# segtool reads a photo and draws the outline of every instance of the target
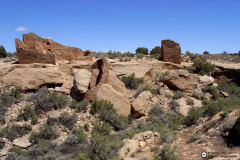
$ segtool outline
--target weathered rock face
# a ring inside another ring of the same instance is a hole
[[[109,73],[108,84],[111,86],[117,91],[121,93],[125,96],[126,94],[126,87],[124,83],[120,80],[118,79],[115,73],[111,70],[109,70]]]
[[[80,93],[85,93],[88,89],[88,88],[90,81],[91,76],[91,72],[88,72],[90,71],[83,69],[81,69],[74,72],[75,73],[74,78],[74,82],[73,86],[76,91]]]
[[[167,97],[168,98],[174,97],[172,96],[174,95],[173,92],[165,85],[159,89],[159,90],[160,95],[163,95]]]
[[[169,87],[170,88],[171,88],[186,92],[191,92],[198,88],[198,77],[197,75],[188,73],[188,71],[184,70],[170,70],[168,75],[164,77],[163,83]]]
[[[62,75],[60,71],[58,69],[54,68],[17,68],[15,69],[6,75],[2,78],[3,84],[5,84],[8,86],[19,85],[26,89],[26,90],[37,89],[41,86],[47,85],[45,86],[56,85],[61,85],[63,84]]]
[[[56,61],[71,60],[75,60],[75,61],[79,60],[84,61],[92,61],[93,59],[91,51],[89,51],[83,52],[81,49],[74,47],[65,46],[55,42],[50,39],[43,38],[38,36],[31,32],[27,34],[23,34],[23,43],[20,39],[16,38],[15,40],[16,48],[18,54],[18,58],[19,64],[41,63],[50,64],[56,64]]]
[[[132,139],[125,139],[122,141],[126,144],[120,149],[119,149],[118,153],[121,158],[127,159],[132,156],[130,155],[142,152],[143,154],[140,155],[147,156],[150,156],[144,154],[144,151],[145,153],[150,151],[150,146],[155,145],[159,145],[161,141],[160,135],[158,132],[154,132],[154,133],[151,131],[146,131],[135,135],[134,136]],[[140,157],[144,158],[142,156]],[[146,156],[145,158],[147,158]]]
[[[133,109],[133,112],[139,114],[141,116],[143,116],[148,115],[149,109],[155,105],[159,104],[159,99],[153,95],[152,95],[150,91],[145,91],[141,93],[133,103],[132,105]]]
[[[161,56],[165,63],[166,62],[170,62],[178,64],[181,64],[181,48],[178,43],[175,42],[171,40],[162,40],[161,43]]]
[[[98,100],[104,99],[105,100],[111,101],[113,104],[113,109],[114,107],[117,111],[117,113],[122,115],[126,116],[130,115],[131,110],[131,106],[128,100],[124,95],[119,92],[118,92],[111,87],[111,86],[107,84],[102,84],[104,85],[101,85],[97,93],[96,98]]]
[[[214,78],[206,75],[202,76],[199,76],[199,82],[204,85],[209,85],[213,84],[214,80]]]

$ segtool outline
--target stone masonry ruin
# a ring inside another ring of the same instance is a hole
[[[16,48],[18,56],[18,60],[19,64],[41,63],[48,64],[56,64],[56,62],[61,61],[91,61],[94,59],[90,50],[86,50],[85,52],[80,49],[79,48],[66,46],[59,43],[57,43],[50,39],[43,38],[38,36],[32,32],[31,32],[27,34],[23,34],[23,43],[20,39],[16,38],[15,41]]]
[[[170,62],[178,64],[181,64],[181,48],[179,44],[169,39],[165,39],[167,40],[162,40],[161,43],[161,56],[164,62]]]

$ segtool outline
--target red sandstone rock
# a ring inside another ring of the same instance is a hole
[[[41,63],[50,64],[56,64],[57,61],[62,61],[66,60],[73,61],[92,61],[93,59],[91,51],[88,50],[84,52],[80,49],[79,48],[66,46],[55,42],[50,39],[48,39],[42,38],[31,32],[27,34],[23,34],[23,43],[20,39],[16,38],[15,40],[16,48],[18,54],[18,58],[19,64]]]
[[[162,40],[161,45],[161,56],[165,63],[166,62],[170,62],[178,64],[181,64],[181,48],[178,43],[175,42],[171,40]]]

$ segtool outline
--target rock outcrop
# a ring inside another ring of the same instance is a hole
[[[164,77],[163,83],[166,85],[170,88],[186,92],[191,92],[197,89],[198,87],[198,76],[195,74],[191,74],[186,70],[170,70],[168,75]]]
[[[181,48],[178,43],[175,42],[171,40],[162,40],[161,43],[161,56],[165,63],[166,62],[170,62],[178,64],[181,64]]]
[[[133,112],[139,114],[137,115],[143,116],[148,115],[149,109],[155,105],[159,105],[160,101],[159,100],[156,96],[152,95],[150,91],[145,91],[141,93],[133,103],[132,105],[133,109]]]
[[[214,80],[214,78],[210,76],[205,75],[203,76],[199,76],[199,80],[200,84],[206,85],[210,85],[213,84]]]
[[[93,59],[91,51],[88,50],[84,52],[80,49],[79,48],[66,46],[59,43],[54,42],[53,40],[40,37],[35,34],[31,32],[27,34],[23,34],[23,43],[20,39],[16,38],[15,40],[16,48],[18,54],[18,58],[19,64],[41,63],[50,64],[56,64],[57,61],[62,61],[66,60],[71,61],[92,61]]]
[[[21,86],[26,90],[38,89],[39,87],[44,86],[59,85],[59,86],[63,84],[63,81],[61,72],[56,68],[17,68],[10,72],[2,78],[3,84],[7,85],[8,86],[20,85]]]
[[[240,135],[240,116],[236,121],[234,125],[230,131],[227,138],[227,142],[228,146],[240,146],[240,137],[239,139]]]
[[[111,87],[110,85],[106,84],[102,84],[98,90],[96,97],[97,100],[101,100],[102,99],[110,101],[113,103],[113,108],[115,108],[118,114],[124,115],[125,116],[129,116],[131,112],[131,106],[128,100],[122,93],[118,92]]]
[[[91,76],[91,72],[88,72],[90,71],[83,69],[79,69],[81,70],[76,70],[74,73],[74,82],[73,86],[76,91],[76,92],[83,93],[87,93],[85,92],[89,89],[88,88],[90,81]]]

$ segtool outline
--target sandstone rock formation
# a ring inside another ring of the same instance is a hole
[[[170,70],[168,75],[164,77],[163,83],[169,87],[170,88],[171,88],[186,92],[191,92],[198,88],[198,76],[195,74],[191,74],[186,70]]]
[[[161,56],[165,63],[166,62],[170,62],[178,64],[181,64],[181,48],[178,43],[175,42],[171,40],[162,40],[161,43]]]
[[[10,72],[2,78],[3,84],[4,84],[8,86],[18,85],[22,86],[25,90],[37,89],[41,86],[47,85],[45,86],[56,85],[62,85],[63,83],[62,75],[60,71],[56,68],[17,68]]]
[[[110,101],[113,103],[113,108],[115,108],[118,114],[124,115],[125,116],[129,116],[131,112],[131,106],[127,98],[122,94],[113,89],[114,88],[107,84],[102,84],[98,90],[96,97],[97,100],[101,100],[102,99]]]
[[[91,76],[91,72],[88,72],[90,71],[83,69],[81,69],[74,72],[75,73],[74,76],[74,82],[73,86],[76,91],[77,92],[81,93],[85,93],[88,89],[88,88],[90,81]]]
[[[18,55],[18,60],[19,64],[41,63],[50,64],[56,64],[57,61],[62,61],[66,60],[71,61],[79,61],[77,60],[86,61],[92,61],[93,59],[91,51],[88,50],[84,52],[81,49],[74,47],[65,46],[55,42],[50,39],[42,38],[31,32],[27,34],[23,34],[23,43],[20,39],[16,38],[15,40],[16,48]]]
[[[141,93],[133,103],[132,105],[133,109],[133,112],[139,114],[137,115],[143,116],[148,115],[149,109],[155,105],[159,104],[159,100],[156,96],[152,95],[150,91],[145,91]]]
[[[131,156],[131,154],[134,154],[142,152],[144,153],[141,155],[148,156],[143,154],[145,153],[143,152],[149,152],[150,150],[150,146],[157,145],[159,145],[161,142],[160,134],[158,132],[154,132],[154,133],[151,131],[146,131],[135,135],[134,136],[132,139],[125,139],[122,141],[126,144],[118,151],[119,156],[125,159],[130,158]],[[142,156],[141,158],[143,158]]]
[[[202,76],[199,76],[199,82],[204,85],[209,85],[213,84],[214,80],[214,78],[206,75]]]

